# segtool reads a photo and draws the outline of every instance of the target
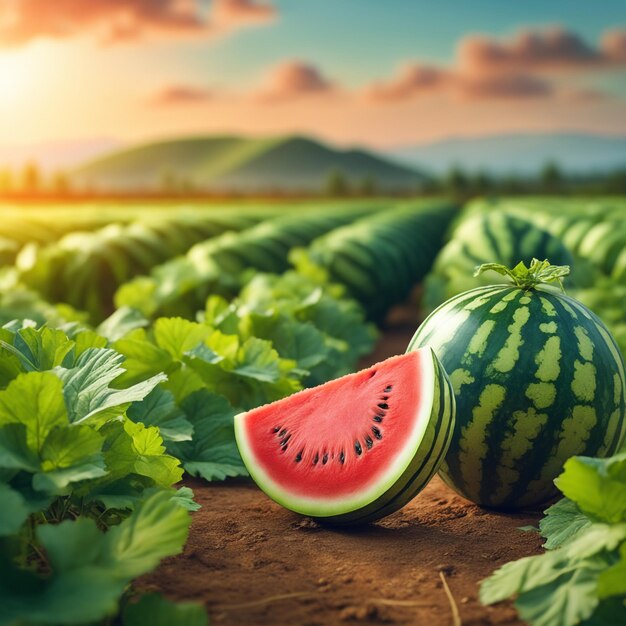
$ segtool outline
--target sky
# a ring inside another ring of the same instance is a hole
[[[408,0],[77,0],[0,0],[0,144],[15,145],[50,141],[110,138],[129,143],[185,135],[244,133],[257,136],[300,133],[338,144],[390,148],[454,137],[516,132],[584,132],[626,136],[626,3],[622,0],[558,0],[515,3],[498,0],[438,0],[431,2]]]

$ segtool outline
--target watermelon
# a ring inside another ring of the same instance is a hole
[[[333,524],[358,524],[378,519],[401,508],[419,492],[436,472],[451,441],[454,423],[454,398],[450,382],[432,350],[424,349],[410,354],[393,357],[362,371],[348,375],[236,416],[235,431],[238,447],[248,471],[259,487],[276,502],[293,511]]]
[[[475,266],[495,260],[507,266],[511,266],[521,261],[529,264],[533,258],[550,258],[556,265],[572,265],[573,256],[557,237],[525,220],[502,212],[484,214],[470,215],[458,224],[450,240],[439,252],[432,269],[425,282],[425,303],[428,310],[432,310],[450,297],[469,289],[483,285],[493,284],[496,280],[481,276],[472,276]]]
[[[584,305],[544,282],[560,278],[567,270],[534,260],[529,269],[521,264],[512,271],[495,266],[515,280],[515,284],[480,287],[452,298],[432,313],[418,329],[409,346],[409,350],[432,347],[448,372],[456,394],[457,416],[454,437],[440,472],[445,481],[464,497],[484,506],[511,509],[539,507],[558,494],[553,482],[565,462],[572,455],[607,456],[618,450],[626,434],[624,361],[615,341],[602,321]]]

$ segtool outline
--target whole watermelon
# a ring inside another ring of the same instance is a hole
[[[558,494],[553,482],[568,458],[574,455],[607,456],[618,450],[626,434],[624,361],[615,341],[602,321],[586,307],[547,282],[558,281],[569,271],[534,259],[528,269],[522,262],[512,271],[496,264],[485,265],[480,269],[493,269],[513,279],[513,284],[481,287],[455,296],[436,309],[421,325],[409,345],[408,351],[428,345],[433,348],[449,375],[454,388],[457,406],[457,421],[453,440],[440,473],[445,481],[464,497],[484,506],[510,509],[533,508],[544,504]]]

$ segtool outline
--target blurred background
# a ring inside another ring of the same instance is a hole
[[[408,195],[449,192],[464,196],[492,193],[620,193],[626,190],[626,23],[623,1],[609,0],[593,5],[577,0],[515,4],[478,0],[469,6],[450,0],[435,2],[355,0],[305,2],[237,0],[0,0],[0,194],[10,199],[107,196],[229,196]]]

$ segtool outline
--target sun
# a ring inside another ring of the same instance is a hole
[[[31,81],[36,80],[37,69],[33,62],[33,58],[23,52],[0,52],[0,104],[4,105],[13,104],[18,105],[25,96]]]

